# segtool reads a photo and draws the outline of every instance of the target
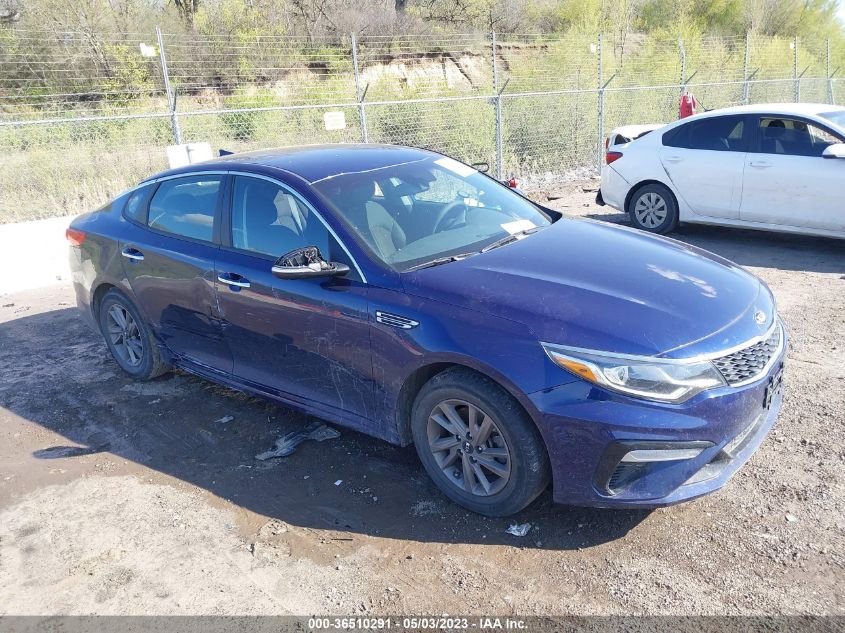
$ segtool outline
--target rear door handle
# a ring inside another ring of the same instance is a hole
[[[247,279],[242,276],[235,273],[221,273],[217,277],[218,281],[229,286],[233,286],[239,288],[249,288],[251,285],[248,279]]]
[[[144,256],[142,252],[134,248],[130,247],[126,247],[121,251],[121,255],[126,258],[135,261],[144,261]]]
[[[766,161],[752,161],[749,163],[752,167],[764,169],[770,167],[771,167],[771,163]]]
[[[676,163],[680,162],[684,159],[680,156],[675,155],[671,155],[669,156],[665,156],[664,158],[667,162]]]

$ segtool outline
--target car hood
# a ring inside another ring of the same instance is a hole
[[[774,321],[774,303],[768,288],[747,271],[716,255],[685,244],[632,229],[586,220],[564,218],[546,229],[505,246],[455,262],[402,274],[405,292],[515,321],[525,325],[540,341],[625,354],[685,357],[718,351],[739,345],[764,332]]]

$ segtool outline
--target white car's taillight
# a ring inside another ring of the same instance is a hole
[[[623,153],[616,151],[608,151],[606,154],[606,164],[610,164],[623,157]]]

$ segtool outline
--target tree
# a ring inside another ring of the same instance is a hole
[[[413,3],[414,13],[424,21],[434,22],[455,29],[472,29],[487,31],[515,32],[525,28],[526,9],[532,0],[415,0]]]
[[[11,23],[19,21],[21,16],[20,9],[20,0],[2,0],[0,3],[0,24],[7,23]]]
[[[836,0],[745,0],[744,5],[745,28],[763,35],[818,37],[835,32],[842,33],[836,18],[837,6]]]
[[[173,3],[180,15],[189,29],[193,30],[196,15],[199,9],[200,0],[172,0]]]

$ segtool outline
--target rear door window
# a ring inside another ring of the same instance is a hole
[[[746,141],[745,117],[739,116],[721,116],[695,119],[668,132],[663,135],[663,146],[699,150],[745,152],[747,146]]]
[[[176,178],[162,182],[150,201],[148,219],[148,224],[151,228],[179,236],[208,242],[212,242],[214,221],[222,180],[222,176],[192,176],[183,178]]]

